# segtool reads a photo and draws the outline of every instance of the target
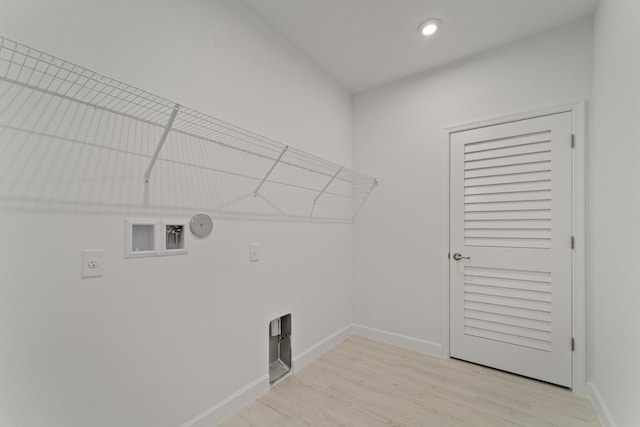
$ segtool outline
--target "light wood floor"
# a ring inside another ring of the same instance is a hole
[[[254,426],[258,427],[325,426],[365,427],[380,426],[589,426],[601,426],[589,400],[574,396],[569,390],[457,360],[444,360],[360,337],[351,337],[274,387],[270,391],[223,423],[222,427]]]

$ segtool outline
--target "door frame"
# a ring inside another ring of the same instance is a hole
[[[441,315],[442,357],[450,358],[450,283],[449,268],[450,238],[449,234],[450,194],[450,135],[456,132],[566,112],[572,112],[572,130],[575,140],[572,160],[572,234],[575,238],[575,246],[572,256],[572,335],[575,341],[575,347],[572,357],[572,390],[575,395],[586,396],[586,286],[585,282],[586,252],[586,147],[587,140],[586,123],[587,100],[578,102],[551,107],[533,111],[508,115],[444,128],[443,141],[446,149],[442,150],[443,156],[444,174],[442,181],[445,186],[441,202],[443,226],[441,247],[442,251]]]

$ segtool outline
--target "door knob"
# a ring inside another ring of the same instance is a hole
[[[457,261],[465,259],[470,259],[470,257],[465,257],[463,256],[459,253],[454,253],[453,255],[453,259]]]

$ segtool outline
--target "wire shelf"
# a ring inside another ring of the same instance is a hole
[[[371,177],[207,115],[20,43],[0,37],[0,205],[6,209],[78,211],[106,213],[207,211],[217,216],[267,217],[327,221],[350,222],[359,212],[378,181]]]

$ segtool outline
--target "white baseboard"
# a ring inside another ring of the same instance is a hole
[[[354,325],[348,325],[348,326],[331,335],[293,358],[293,370],[294,372],[301,369],[319,356],[346,339],[353,334],[352,330]]]
[[[422,353],[438,357],[443,357],[441,344],[415,338],[378,329],[356,324],[352,324],[353,334],[367,338],[410,349]]]
[[[595,384],[591,382],[587,382],[587,395],[591,400],[593,404],[595,410],[600,419],[600,420],[604,427],[618,427],[605,402],[599,392]]]
[[[270,389],[268,374],[252,382],[231,395],[180,426],[181,427],[211,427],[215,426],[231,416],[235,413],[255,400]],[[352,335],[352,325],[349,325],[324,339],[295,357],[293,361],[293,370],[299,370],[319,356]]]
[[[440,344],[414,338],[360,325],[351,324],[329,336],[293,358],[293,371],[299,370],[330,349],[352,335],[356,335],[414,350],[418,352],[441,357],[442,348]],[[214,427],[256,399],[269,390],[269,375],[264,375],[235,392],[231,395],[180,426],[181,427]],[[610,426],[615,427],[615,423]]]
[[[231,395],[180,426],[181,427],[188,427],[201,426],[214,427],[241,409],[255,400],[269,390],[269,376],[265,375],[238,390]]]

